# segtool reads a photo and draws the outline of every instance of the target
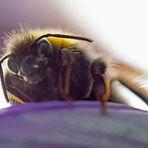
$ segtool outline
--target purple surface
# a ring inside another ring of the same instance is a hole
[[[79,101],[81,102],[72,102],[68,103],[64,102],[56,102],[34,103],[30,103],[22,105],[15,105],[6,109],[2,109],[0,112],[0,147],[34,147],[38,148],[43,147],[47,148],[52,147],[69,148],[84,147],[88,147],[92,148],[96,147],[107,148],[105,147],[114,148],[128,148],[132,147],[137,148],[148,148],[148,112],[141,111],[124,105],[112,103],[108,103],[108,115],[104,117],[100,113],[101,108],[99,102],[85,102]]]

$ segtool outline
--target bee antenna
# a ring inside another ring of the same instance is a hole
[[[41,36],[36,39],[31,45],[32,47],[35,43],[36,45],[36,42],[45,37],[52,37],[63,38],[72,39],[81,40],[89,42],[93,42],[93,40],[85,37],[75,36],[71,35],[59,34],[45,34]]]
[[[6,87],[3,73],[2,64],[5,59],[9,58],[12,54],[13,53],[9,54],[0,59],[0,73],[1,83],[4,95],[7,102],[9,101],[6,91]]]
[[[8,54],[0,59],[0,63],[1,65],[4,61],[4,60],[8,58],[12,55],[13,55],[13,53],[9,53],[11,54]]]

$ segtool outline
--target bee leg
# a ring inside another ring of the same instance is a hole
[[[101,65],[100,64],[99,60],[96,60],[92,63],[91,68],[91,72],[93,81],[93,85],[92,92],[93,96],[98,100],[101,101],[102,105],[102,114],[105,115],[107,114],[107,109],[106,102],[107,102],[109,97],[108,94],[108,86],[106,84],[106,80],[105,80],[102,72],[100,68]]]
[[[104,100],[104,96],[103,98],[105,92],[105,88],[104,84],[99,82],[100,76],[101,75],[94,75],[93,78],[93,92],[92,92],[97,100],[100,101],[101,101],[102,105],[102,114],[106,114],[107,112],[106,102],[107,102],[105,98]]]
[[[72,100],[72,97],[70,96],[69,95],[70,82],[71,76],[71,59],[70,52],[66,49],[62,49],[61,52],[61,65],[59,77],[59,88],[62,99],[65,99],[63,100],[68,101]]]

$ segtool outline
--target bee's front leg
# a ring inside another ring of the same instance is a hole
[[[93,94],[96,99],[102,102],[102,114],[106,114],[107,112],[106,102],[109,100],[110,94],[110,80],[104,77],[106,76],[103,75],[105,72],[106,67],[104,63],[98,59],[96,60],[94,60],[91,66],[91,71],[93,82],[92,94]]]
[[[61,49],[60,60],[60,65],[59,80],[59,86],[60,94],[63,100],[64,99],[65,101],[69,101],[73,99],[71,98],[73,97],[69,96],[70,83],[71,75],[71,56],[70,51],[69,51],[66,49]]]

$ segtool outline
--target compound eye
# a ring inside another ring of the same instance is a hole
[[[13,57],[10,56],[8,60],[8,64],[7,62],[8,67],[12,74],[13,73],[14,75],[18,75],[19,71],[18,65],[17,64]]]
[[[35,73],[42,72],[44,67],[43,63],[37,60],[37,58],[31,55],[27,55],[29,56],[24,57],[20,64],[20,72],[24,75],[29,75],[33,73]]]
[[[51,57],[51,56],[53,52],[53,47],[51,43],[51,42],[46,39],[40,39],[37,43],[37,49],[38,47],[37,51],[38,49],[38,54],[41,59],[45,58],[46,57]]]

